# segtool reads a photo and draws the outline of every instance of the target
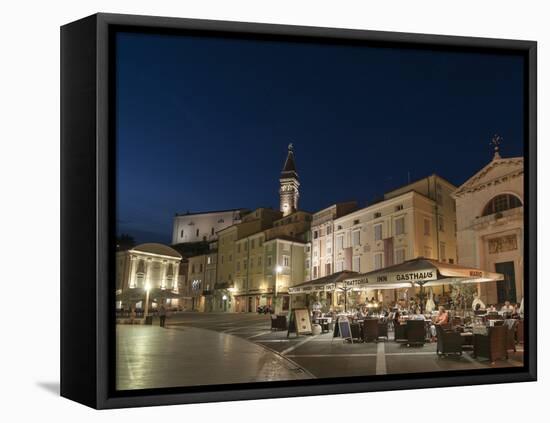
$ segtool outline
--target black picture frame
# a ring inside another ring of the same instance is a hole
[[[63,26],[61,34],[61,396],[98,409],[313,395],[516,382],[535,381],[537,376],[537,317],[536,254],[537,224],[536,218],[537,42],[512,40],[293,26],[99,13]],[[525,319],[525,367],[513,368],[425,374],[390,375],[379,377],[277,382],[183,388],[173,388],[117,392],[113,388],[114,290],[109,288],[112,284],[114,261],[114,154],[113,83],[113,33],[121,28],[143,32],[215,34],[228,37],[289,38],[314,42],[321,40],[334,42],[450,50],[492,51],[504,54],[511,52],[523,55],[527,71],[524,80],[525,100],[525,207],[526,223],[524,252],[525,268],[525,306],[529,311]]]

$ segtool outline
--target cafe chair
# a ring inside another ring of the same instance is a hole
[[[272,314],[271,317],[271,331],[276,330],[274,331],[283,330],[287,330],[287,325],[286,316],[284,315],[276,315]]]
[[[383,338],[385,338],[386,340],[390,339],[388,337],[388,321],[379,321],[378,324],[378,339]]]
[[[360,323],[350,323],[351,333],[353,340],[361,341],[363,337],[361,335],[361,328],[359,324]]]
[[[523,320],[519,320],[517,323],[516,336],[516,340],[518,344],[524,344],[524,322]]]
[[[407,328],[406,324],[401,324],[398,322],[394,322],[394,338],[395,342],[400,343],[406,343],[407,341]]]
[[[437,339],[437,347],[436,351],[438,356],[440,355],[457,354],[462,355],[463,351],[462,347],[463,341],[462,336],[458,333],[454,331],[450,330],[446,330],[440,325],[435,325],[436,329]]]
[[[506,336],[505,340],[506,348],[506,353],[510,350],[516,351],[516,333],[518,321],[514,319],[506,319],[504,325],[506,328]]]
[[[425,320],[408,320],[406,324],[406,335],[407,339],[406,344],[410,346],[411,345],[424,345],[426,340]]]
[[[377,341],[379,334],[378,320],[376,319],[365,319],[363,323],[363,338],[364,342]]]
[[[504,326],[494,326],[492,327],[488,327],[487,335],[474,334],[474,351],[473,353],[474,357],[487,357],[493,363],[497,360],[502,359],[504,360],[508,358],[506,348],[506,332],[507,328]]]
[[[462,318],[457,316],[456,316],[452,318],[451,324],[453,328],[457,326],[462,326],[464,323]]]

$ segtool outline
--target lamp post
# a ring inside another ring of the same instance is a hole
[[[277,292],[278,280],[279,274],[283,271],[282,266],[278,265],[277,264],[275,271],[276,269],[276,274],[274,290],[274,308],[276,307],[277,299]],[[276,313],[276,310],[275,311]]]

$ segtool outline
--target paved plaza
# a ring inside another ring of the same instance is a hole
[[[455,370],[461,370],[519,366],[523,366],[523,347],[518,345],[517,352],[510,351],[508,360],[496,361],[493,365],[486,359],[473,357],[466,350],[462,356],[437,357],[435,343],[428,343],[420,347],[409,347],[393,342],[347,343],[329,333],[313,336],[287,337],[287,331],[274,332],[270,330],[270,316],[253,314],[217,313],[180,313],[169,316],[165,329],[159,327],[157,318],[153,326],[117,325],[117,389],[134,389],[285,380],[350,376],[360,376]]]

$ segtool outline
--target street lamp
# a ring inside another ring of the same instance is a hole
[[[274,291],[274,306],[276,306],[277,299],[277,295],[278,277],[280,273],[281,273],[283,269],[281,265],[277,265],[275,271],[276,269],[276,275]]]

